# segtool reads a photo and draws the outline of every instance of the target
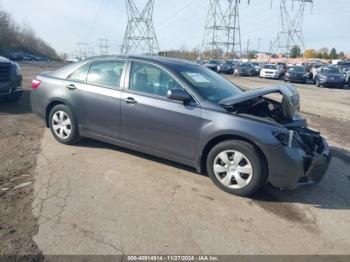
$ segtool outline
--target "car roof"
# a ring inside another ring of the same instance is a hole
[[[61,78],[65,78],[76,70],[85,65],[90,63],[97,62],[102,60],[117,59],[123,59],[138,60],[153,63],[172,69],[178,66],[185,66],[183,65],[197,66],[195,67],[201,66],[196,63],[184,60],[157,56],[138,55],[122,56],[124,55],[115,56],[109,55],[111,56],[97,56],[85,59],[76,63],[70,64],[63,67],[53,72],[50,72],[50,75],[56,77]]]
[[[123,59],[138,60],[142,60],[148,62],[161,64],[169,66],[175,66],[180,65],[185,63],[189,65],[194,65],[198,66],[198,64],[194,62],[189,61],[180,59],[172,58],[158,56],[142,55],[117,55],[115,56],[112,55],[108,56],[98,56],[86,59],[85,62],[107,59]]]

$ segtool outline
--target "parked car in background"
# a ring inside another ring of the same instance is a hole
[[[350,84],[350,66],[348,67],[341,67],[341,70],[344,75],[345,79],[345,82],[346,84]]]
[[[203,65],[203,66],[215,72],[218,72],[218,66],[221,64],[217,61],[215,60],[211,60],[207,62]]]
[[[325,66],[318,70],[314,80],[316,84],[317,87],[323,87],[321,86],[327,87],[331,87],[344,88],[345,82],[345,77],[343,73],[339,67],[337,66]]]
[[[314,64],[310,70],[309,73],[309,78],[314,80],[315,76],[316,76],[317,72],[321,67],[325,66],[325,64]]]
[[[283,75],[288,71],[288,67],[286,63],[280,62],[279,62],[276,64],[280,66],[282,71],[282,75]]]
[[[246,62],[248,63],[241,63],[237,65],[234,71],[234,75],[237,76],[252,76],[256,75],[255,71],[255,67],[250,63]]]
[[[233,74],[236,66],[236,65],[237,64],[232,61],[225,61],[225,62],[219,65],[217,69],[218,73]]]
[[[255,75],[259,75],[262,67],[260,63],[256,62],[252,62],[253,67],[254,65],[255,71]]]
[[[284,81],[300,83],[306,83],[307,80],[309,75],[306,70],[304,66],[291,66],[285,74],[284,77]]]
[[[349,68],[350,66],[350,60],[344,60],[346,61],[341,61],[337,63],[338,66],[343,67]]]
[[[266,78],[279,79],[283,74],[283,68],[280,66],[276,64],[266,64],[261,70],[260,74],[260,78]]]
[[[22,86],[22,76],[20,68],[18,64],[9,60],[9,59],[2,57],[0,57],[0,98],[9,101],[14,101],[18,100],[21,96],[23,91]]]
[[[65,59],[65,62],[71,63],[75,63],[80,61],[81,60],[77,57],[69,57]]]
[[[245,92],[226,79],[206,68],[191,62],[161,57],[132,56],[94,58],[68,65],[56,71],[43,73],[35,78],[32,83],[31,102],[33,111],[43,119],[57,141],[64,144],[73,144],[78,142],[81,136],[100,140],[195,167],[200,173],[205,172],[219,188],[230,193],[245,196],[252,194],[261,188],[267,181],[278,188],[293,189],[300,185],[317,183],[321,181],[328,167],[331,157],[327,142],[316,132],[308,129],[306,122],[299,113],[300,104],[298,91],[292,86],[266,88]],[[267,98],[268,94],[279,94],[284,97],[280,102]]]

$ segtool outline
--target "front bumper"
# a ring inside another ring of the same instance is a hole
[[[18,80],[10,82],[0,83],[0,97],[2,96],[6,96],[12,94],[12,93],[21,92],[23,91],[22,84],[22,79],[18,79]]]
[[[247,71],[235,71],[234,74],[236,76],[250,76],[251,74],[251,72]]]
[[[322,138],[318,151],[314,153],[312,157],[306,154],[304,150],[301,149],[283,146],[271,146],[263,147],[263,150],[267,159],[269,171],[268,181],[275,187],[283,189],[294,189],[300,186],[317,183],[321,181],[327,170],[331,160],[331,153],[327,141]]]
[[[307,81],[307,78],[306,77],[290,76],[285,75],[285,80],[288,81],[292,82],[303,83]]]
[[[279,75],[277,74],[271,73],[267,73],[261,72],[260,75],[260,77],[265,78],[278,79],[279,77]]]
[[[345,83],[345,80],[341,81],[332,81],[327,79],[327,80],[320,79],[319,82],[321,84],[328,87],[344,87]]]

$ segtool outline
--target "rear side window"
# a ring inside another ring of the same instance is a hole
[[[77,70],[72,74],[68,77],[68,79],[74,81],[85,82],[87,78],[88,73],[90,65],[89,64],[82,67]]]
[[[109,87],[114,88],[119,88],[120,86],[121,77],[124,69],[124,66],[125,62],[123,61],[103,61],[101,62],[96,62],[92,64],[91,64],[87,79],[87,82],[91,84],[100,85]]]

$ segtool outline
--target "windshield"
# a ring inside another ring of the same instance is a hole
[[[239,64],[238,67],[251,67],[251,64],[247,64],[249,63],[245,64]]]
[[[288,70],[291,72],[305,72],[305,69],[302,67],[292,67]]]
[[[265,64],[264,69],[275,69],[276,71],[277,67],[276,65],[266,65]]]
[[[322,73],[329,74],[341,74],[341,72],[339,68],[326,67],[328,68],[323,68],[322,71]]]
[[[198,66],[194,66],[189,65],[183,66],[177,70],[194,89],[206,100],[213,102],[218,102],[222,100],[227,98],[232,97],[243,92],[236,86],[218,74],[208,69]]]

